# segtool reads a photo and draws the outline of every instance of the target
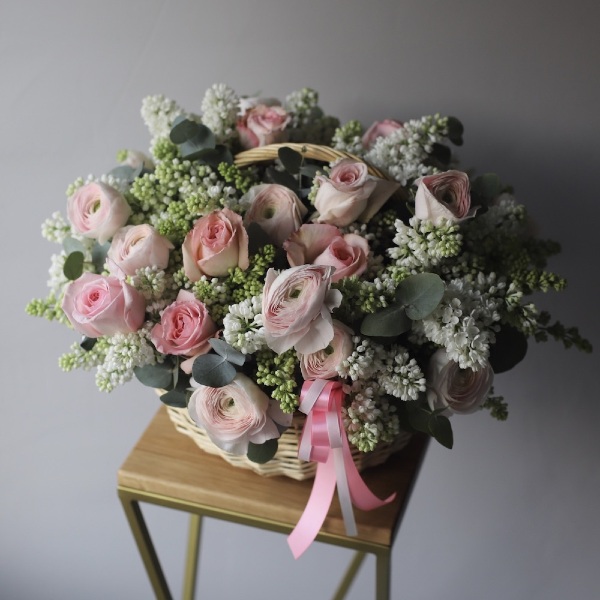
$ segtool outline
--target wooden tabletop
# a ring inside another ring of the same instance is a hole
[[[313,480],[298,481],[282,476],[264,477],[251,471],[232,466],[219,457],[205,453],[188,437],[176,431],[165,409],[161,407],[118,472],[118,486],[145,493],[163,496],[224,512],[248,516],[261,520],[278,522],[291,530],[300,518],[311,491]],[[398,522],[401,518],[427,448],[428,436],[414,435],[409,445],[389,459],[384,465],[368,469],[362,473],[363,478],[373,492],[382,499],[396,491],[396,499],[384,507],[366,512],[355,509],[359,540],[391,547]],[[338,536],[344,536],[345,532],[339,503],[336,496],[321,531]]]

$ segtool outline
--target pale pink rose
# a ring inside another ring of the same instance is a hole
[[[243,270],[247,269],[249,265],[247,233],[243,225],[241,216],[229,209],[225,208],[213,212],[199,219],[184,240],[182,248],[184,272],[191,281],[197,281],[204,275],[211,277],[217,277],[226,275],[231,267],[239,267]]]
[[[370,149],[378,138],[388,136],[395,131],[403,127],[403,123],[390,119],[386,119],[382,121],[376,121],[367,129],[362,138],[362,143],[365,149]]]
[[[210,316],[205,305],[195,297],[193,293],[185,290],[180,290],[175,301],[163,310],[160,322],[155,325],[151,332],[151,340],[158,351],[164,354],[178,355],[193,358],[206,353],[211,349],[209,339],[214,337],[217,332],[217,327]],[[193,360],[182,363],[181,367],[186,372],[190,372]]]
[[[302,375],[305,380],[316,379],[333,379],[339,376],[337,368],[351,355],[354,349],[352,339],[353,332],[349,327],[334,319],[332,322],[334,333],[333,338],[327,347],[314,353],[308,354],[299,354],[300,367]]]
[[[94,338],[117,333],[124,333],[137,331],[143,325],[145,314],[145,300],[142,294],[130,285],[114,276],[103,276],[85,272],[81,277],[70,283],[66,289],[62,304],[63,310],[76,331],[86,336]]]
[[[155,266],[160,269],[165,269],[169,261],[169,252],[175,247],[168,239],[162,236],[151,226],[147,224],[123,227],[114,234],[107,256],[108,260],[108,269],[113,274],[119,274],[119,270],[128,275],[133,276],[138,269]]]
[[[153,160],[141,151],[131,150],[127,150],[127,154],[121,164],[128,166],[134,169],[142,168],[148,171],[154,170],[155,166]]]
[[[326,266],[306,265],[285,270],[278,274],[272,268],[267,272],[262,301],[262,313],[266,343],[271,349],[280,354],[292,347],[302,354],[309,354],[325,348],[331,341],[334,333],[332,324],[331,311],[340,305],[342,296],[339,290],[330,289],[331,279],[334,269]]]
[[[470,184],[468,174],[455,170],[451,170],[441,173],[423,177],[415,181],[418,186],[415,198],[415,216],[421,220],[429,220],[435,225],[440,224],[442,219],[446,219],[453,223],[462,221],[474,215],[476,211],[471,209]]]
[[[291,235],[284,245],[287,255],[288,261],[291,266],[299,266],[305,264],[327,265],[335,267],[335,271],[332,277],[333,282],[354,275],[360,275],[366,270],[369,247],[367,240],[360,235],[352,234],[343,235],[338,228],[332,225],[315,223],[302,225],[296,232]]]
[[[257,104],[246,111],[239,120],[237,124],[237,128],[240,138],[240,143],[244,149],[248,149],[269,144],[286,141],[287,137],[287,133],[285,130],[291,118],[282,106],[270,106],[266,104]]]
[[[250,204],[243,221],[247,225],[252,222],[257,223],[268,235],[275,245],[281,246],[288,237],[301,226],[303,218],[307,214],[307,209],[294,192],[287,187],[277,184],[262,184],[252,187],[242,200]]]
[[[476,411],[486,399],[493,383],[494,373],[489,363],[477,371],[469,369],[461,369],[457,363],[449,359],[445,349],[439,349],[434,353],[429,362],[427,377],[427,400],[431,409],[445,408],[448,413],[468,414]]]
[[[272,402],[259,386],[246,376],[238,372],[231,384],[218,388],[199,385],[192,394],[188,406],[188,411],[192,420],[200,427],[204,429],[213,443],[224,451],[238,455],[246,455],[249,443],[260,444],[280,436],[276,422],[286,425],[290,425],[290,419],[282,413],[277,402]]]
[[[388,181],[369,175],[366,164],[350,159],[343,159],[332,167],[329,177],[317,176],[319,186],[313,203],[319,214],[317,218],[318,222],[344,227],[355,221],[367,222],[383,205],[399,186],[396,182]]]
[[[131,214],[131,208],[123,196],[114,188],[104,183],[88,183],[77,190],[67,201],[67,216],[76,231],[84,236],[97,240],[102,244],[110,239],[115,232],[125,225]]]

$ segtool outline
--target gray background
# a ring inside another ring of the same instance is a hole
[[[535,299],[566,324],[578,324],[600,351],[598,319],[598,255],[599,76],[598,3],[590,1],[551,1],[309,0],[287,4],[277,0],[206,0],[202,2],[116,1],[89,2],[3,1],[0,6],[0,159],[2,200],[2,270],[0,442],[0,596],[1,600],[147,598],[152,596],[115,492],[116,470],[159,405],[152,392],[134,382],[108,396],[95,390],[92,373],[61,373],[56,360],[74,338],[63,327],[24,315],[24,304],[44,294],[51,245],[40,237],[40,223],[55,210],[64,208],[66,185],[78,176],[111,168],[117,148],[146,148],[149,139],[139,113],[142,96],[161,92],[198,112],[204,89],[223,80],[241,93],[261,92],[280,97],[305,85],[318,89],[324,109],[345,119],[411,118],[438,111],[464,120],[466,144],[459,152],[464,166],[493,172],[514,185],[519,199],[528,206],[543,236],[561,240],[564,252],[550,265],[569,279],[568,291]],[[457,446],[451,451],[432,445],[402,526],[393,557],[393,598],[586,600],[600,597],[599,578],[598,355],[584,355],[552,343],[532,346],[525,362],[497,380],[497,389],[511,403],[508,423],[498,423],[485,414],[453,419]],[[200,592],[207,599],[328,597],[348,556],[347,551],[315,545],[295,563],[282,536],[211,522],[206,527]],[[154,509],[147,513],[175,593],[180,591],[186,518],[176,512]],[[355,600],[372,597],[373,571],[366,568],[349,596]]]

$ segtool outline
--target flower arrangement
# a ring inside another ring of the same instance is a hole
[[[494,374],[510,369],[525,356],[528,340],[544,341],[551,337],[587,352],[592,348],[574,327],[567,328],[526,300],[533,292],[564,289],[565,280],[546,269],[547,259],[560,250],[555,242],[535,238],[526,209],[494,173],[474,177],[460,170],[450,145],[461,145],[463,129],[457,118],[434,115],[402,122],[388,119],[365,128],[355,120],[344,124],[320,110],[317,93],[307,88],[291,94],[284,100],[241,97],[222,83],[206,90],[199,115],[187,112],[162,95],[145,98],[141,112],[152,136],[149,155],[128,149],[118,153],[118,166],[103,175],[77,179],[67,190],[66,218],[56,212],[42,225],[43,236],[62,247],[52,256],[48,298],[31,301],[27,312],[66,324],[82,336],[59,360],[62,369],[96,369],[96,387],[107,392],[133,378],[166,392],[160,398],[168,405],[183,407],[218,447],[263,463],[274,457],[278,439],[298,407],[304,381],[339,382],[344,393],[340,419],[350,444],[365,453],[394,440],[402,430],[427,432],[447,448],[454,444],[449,417],[487,409],[498,420],[507,418],[507,403],[493,391]],[[251,154],[262,147],[273,153],[268,161]],[[330,158],[316,159],[312,148],[328,149]]]

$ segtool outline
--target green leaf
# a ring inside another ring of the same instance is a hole
[[[85,247],[81,241],[71,237],[66,237],[63,242],[63,248],[68,255],[74,252],[85,252]]]
[[[90,351],[93,348],[97,341],[97,338],[87,337],[89,336],[83,336],[83,337],[79,345],[82,349],[86,351]]]
[[[278,448],[278,440],[274,438],[269,440],[268,440],[262,444],[256,444],[249,442],[247,457],[250,461],[261,464],[265,463],[272,459],[276,453]]]
[[[170,140],[178,146],[183,158],[193,160],[199,157],[206,150],[215,150],[216,144],[216,140],[212,131],[204,125],[181,116],[175,119],[170,134]],[[208,153],[207,157],[213,157],[213,154]]]
[[[396,294],[396,299],[406,307],[406,315],[413,320],[419,320],[428,316],[438,305],[443,296],[445,287],[443,281],[438,275],[431,273],[421,273],[407,277],[399,283]]]
[[[298,152],[288,147],[283,147],[278,149],[278,156],[283,166],[287,171],[293,175],[297,175],[300,171],[301,166],[303,161],[302,155]]]
[[[423,409],[420,405],[410,410],[408,414],[409,420],[410,425],[417,431],[424,432],[430,434],[430,423],[431,413],[427,410]]]
[[[363,319],[360,330],[362,334],[373,337],[395,337],[411,329],[412,324],[411,320],[406,316],[405,307],[401,304],[396,304],[385,308],[375,313],[369,314]]]
[[[166,363],[157,363],[153,365],[146,365],[134,368],[134,373],[137,379],[143,384],[150,387],[161,389],[167,389],[172,387],[173,377],[173,368],[170,363],[164,362]]]
[[[251,222],[246,227],[248,238],[248,251],[250,255],[256,254],[259,250],[265,246],[273,243],[270,237],[260,225],[255,222]]]
[[[101,273],[104,267],[108,251],[110,247],[110,241],[103,244],[96,242],[92,249],[92,262],[94,265],[96,273]]]
[[[496,341],[490,348],[490,352],[489,361],[495,374],[508,371],[518,364],[526,355],[528,348],[528,344],[527,337],[517,329],[506,324],[500,331],[495,334]]]
[[[502,185],[499,177],[493,173],[487,173],[476,178],[473,182],[471,189],[472,193],[479,198],[485,201],[491,201],[498,197],[502,191]]]
[[[143,170],[144,170],[143,165],[139,165],[138,167],[134,168],[128,165],[119,165],[111,170],[108,175],[112,175],[115,178],[131,183],[138,177],[142,174]]]
[[[267,168],[267,174],[271,181],[275,183],[286,187],[292,190],[293,192],[298,193],[299,189],[299,184],[295,177],[286,171],[279,171],[271,167]]]
[[[448,135],[447,136],[450,141],[456,145],[459,146],[463,144],[462,136],[464,131],[464,128],[460,120],[455,117],[450,116],[447,120]]]
[[[323,170],[316,165],[311,164],[309,165],[304,165],[300,168],[299,173],[303,176],[308,178],[312,180],[316,177],[319,171]]]
[[[69,254],[66,259],[63,268],[63,272],[66,278],[72,281],[78,279],[81,275],[83,273],[84,255],[81,251],[76,251]]]
[[[180,408],[186,408],[188,401],[188,396],[186,392],[178,389],[174,389],[166,392],[160,396],[160,400],[166,405],[175,407]]]
[[[223,357],[217,354],[206,354],[197,357],[193,364],[192,371],[192,375],[195,381],[202,385],[215,388],[222,387],[232,382],[236,375],[236,370],[234,366]]]
[[[452,449],[453,445],[453,434],[451,425],[449,419],[443,415],[438,414],[436,415],[431,415],[429,422],[429,432],[440,444],[449,449]]]
[[[241,366],[246,362],[246,356],[223,340],[215,338],[210,338],[209,342],[214,351],[231,363]]]

